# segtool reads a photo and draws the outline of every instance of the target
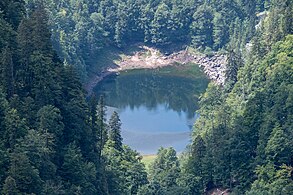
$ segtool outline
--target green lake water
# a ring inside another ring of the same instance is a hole
[[[113,75],[107,77],[96,86],[94,90],[96,95],[98,96],[103,94],[105,96],[108,116],[115,110],[118,112],[122,123],[122,134],[124,143],[129,145],[138,151],[143,154],[155,154],[157,150],[160,146],[166,147],[173,146],[179,153],[183,150],[189,142],[193,124],[197,117],[196,111],[198,108],[198,99],[200,94],[204,92],[208,84],[208,80],[200,68],[192,63],[184,66],[181,65],[150,70],[134,70],[123,72],[119,76]]]

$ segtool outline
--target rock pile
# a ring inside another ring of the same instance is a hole
[[[203,66],[204,71],[212,81],[213,79],[217,84],[222,85],[225,83],[225,76],[227,61],[227,56],[218,54],[216,54],[211,57],[205,56],[194,56],[195,60],[194,58],[193,62],[199,64],[202,68]]]
[[[189,53],[186,51],[181,51],[181,52],[174,54],[173,53],[171,57],[176,62],[184,64],[192,62],[193,63],[199,64],[200,67],[203,67],[205,73],[209,78],[217,83],[217,84],[222,85],[225,83],[225,76],[227,61],[227,56],[226,56],[222,54],[215,54],[211,56],[209,56],[201,54],[193,54]]]

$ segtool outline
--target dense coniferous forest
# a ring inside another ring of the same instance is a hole
[[[69,1],[59,0],[42,1],[38,0],[1,0],[0,6],[0,194],[133,194],[148,195],[181,194],[192,195],[203,194],[215,188],[225,190],[230,194],[263,195],[290,195],[293,191],[292,171],[293,161],[293,85],[293,2],[289,0],[150,0],[107,0],[93,1],[73,0]],[[183,44],[192,46],[201,52],[218,51],[226,51],[228,58],[225,86],[219,86],[211,82],[200,100],[199,118],[195,123],[191,143],[183,154],[178,156],[173,148],[159,148],[156,158],[147,171],[139,153],[124,144],[121,135],[121,121],[115,111],[107,122],[105,98],[92,96],[87,99],[81,82],[87,77],[89,66],[96,60],[94,55],[107,47],[125,47],[130,43],[142,42],[160,48]]]
[[[49,17],[49,24],[52,31],[53,46],[62,60],[77,67],[78,72],[82,79],[86,77],[90,67],[94,63],[99,64],[99,59],[96,59],[96,54],[108,47],[125,47],[132,43],[138,42],[148,44],[157,47],[162,47],[170,45],[191,45],[197,48],[201,51],[205,51],[227,49],[230,42],[238,41],[238,44],[244,45],[251,39],[255,32],[255,26],[258,22],[257,13],[267,10],[271,7],[271,0],[179,0],[101,0],[97,1],[91,0],[74,0],[70,1],[58,0],[48,0],[44,5]],[[26,0],[27,3],[25,7],[30,12],[41,0]],[[284,5],[284,1],[274,1],[275,3]]]

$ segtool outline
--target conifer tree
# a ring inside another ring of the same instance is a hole
[[[5,182],[3,188],[2,193],[6,195],[16,195],[20,194],[20,193],[17,188],[16,186],[16,182],[15,179],[10,176],[8,176],[5,180]]]
[[[13,109],[9,109],[11,110],[8,110],[3,122],[4,122],[4,139],[5,147],[13,149],[18,141],[16,140],[26,135],[28,128],[25,119],[20,118],[18,114],[17,110]]]
[[[109,121],[109,139],[114,142],[114,148],[118,150],[118,151],[122,151],[122,143],[121,128],[121,124],[118,113],[115,111],[114,111]]]
[[[96,194],[96,189],[94,185],[94,183],[96,179],[96,170],[94,164],[90,162],[85,162],[85,161],[81,153],[81,150],[77,147],[75,143],[71,143],[67,146],[66,151],[64,157],[64,162],[61,169],[62,169],[62,175],[64,179],[70,182],[69,185],[66,190],[69,192],[73,193],[77,191],[80,191],[80,193],[87,194]]]
[[[287,164],[288,165],[291,163],[292,157],[290,157],[290,153],[292,152],[293,148],[293,144],[292,140],[289,139],[289,135],[282,127],[278,126],[276,126],[273,130],[270,136],[265,149],[265,152],[268,160],[274,163],[275,165],[280,166],[283,164]]]
[[[167,192],[168,191],[172,192],[172,189],[178,187],[178,185],[176,181],[179,176],[180,171],[178,159],[176,155],[176,151],[172,148],[160,148],[158,151],[157,156],[154,162],[151,167],[150,173],[151,177],[151,185],[157,183],[160,187],[160,189]]]
[[[41,192],[42,186],[42,181],[39,175],[39,171],[33,166],[31,164],[29,159],[25,153],[14,152],[13,154],[12,152],[10,159],[10,163],[8,173],[8,178],[9,176],[15,180],[17,190],[21,192],[22,193],[31,193],[40,194]]]
[[[107,127],[106,122],[106,108],[105,103],[104,96],[101,96],[98,103],[97,108],[97,119],[96,123],[97,125],[97,129],[95,129],[97,137],[96,139],[97,141],[98,152],[99,160],[100,160],[102,150],[108,139]]]
[[[2,57],[2,61],[0,63],[0,79],[1,81],[0,86],[2,86],[6,94],[10,97],[14,94],[14,66],[12,52],[10,48],[6,46],[0,55],[0,60]]]
[[[44,134],[51,134],[54,138],[56,141],[55,145],[60,146],[60,142],[63,141],[60,139],[63,133],[64,127],[64,123],[63,125],[61,113],[59,109],[53,106],[49,105],[41,108],[37,113],[37,117],[38,119],[37,124],[38,130]]]

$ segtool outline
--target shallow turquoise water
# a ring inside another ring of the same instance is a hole
[[[164,74],[160,74],[160,71],[154,70],[142,70],[123,73],[118,76],[110,76],[106,78],[95,87],[95,92],[98,96],[104,94],[106,99],[108,117],[114,110],[118,111],[122,124],[122,135],[125,143],[143,154],[154,154],[160,146],[166,147],[173,146],[179,153],[183,150],[189,142],[191,130],[193,124],[197,117],[195,112],[198,107],[197,103],[199,96],[207,87],[208,81],[203,74],[198,78],[187,78],[180,76]]]

